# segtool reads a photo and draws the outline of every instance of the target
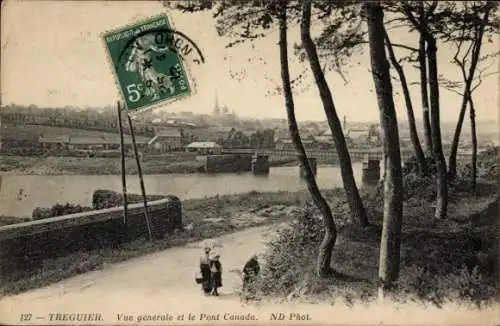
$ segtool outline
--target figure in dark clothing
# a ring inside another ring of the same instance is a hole
[[[202,279],[202,283],[201,284],[203,292],[207,295],[211,293],[212,289],[211,272],[211,261],[209,256],[211,251],[210,247],[206,247],[205,250],[204,254],[205,255],[200,258],[200,270]]]
[[[212,259],[211,260],[210,270],[211,272],[211,277],[212,295],[217,296],[219,295],[218,290],[218,288],[222,287],[222,266],[219,260],[220,256],[221,255],[215,254],[214,254]]]
[[[254,285],[260,272],[260,265],[256,255],[253,255],[246,263],[243,269],[243,294],[245,299],[248,300],[255,297],[255,287]]]

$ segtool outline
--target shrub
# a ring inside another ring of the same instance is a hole
[[[78,213],[87,211],[91,211],[93,209],[90,207],[86,207],[67,203],[63,205],[61,204],[56,204],[49,208],[42,208],[38,207],[33,210],[32,215],[32,220],[37,220],[49,218],[59,216]]]
[[[418,174],[419,170],[419,167],[417,159],[415,156],[411,156],[411,157],[407,159],[404,163],[402,171],[403,175],[414,174]],[[434,161],[432,157],[426,157],[426,161],[429,174],[431,176],[435,175],[437,171],[435,162]]]
[[[478,154],[477,159],[477,177],[490,178],[499,178],[498,167],[498,147],[491,147],[486,150]],[[469,159],[468,161],[459,161],[457,168],[457,175],[464,179],[470,179],[472,175],[472,167]]]
[[[309,283],[313,280],[315,261],[317,256],[318,248],[324,234],[324,228],[321,220],[313,216],[310,209],[306,208],[290,225],[278,231],[276,237],[268,243],[267,249],[263,256],[265,264],[262,270],[260,279],[256,284],[260,293],[264,295],[286,295],[299,286],[307,285],[311,284],[304,284],[304,280]]]
[[[493,286],[491,282],[485,282],[477,266],[471,269],[464,265],[460,270],[443,275],[439,275],[430,269],[413,265],[408,268],[406,272],[400,277],[398,294],[400,300],[410,300],[430,302],[439,307],[448,302],[459,302],[467,304],[473,304],[479,308],[488,304],[497,295],[497,289]]]
[[[92,203],[93,209],[102,209],[120,206],[123,205],[124,200],[122,194],[114,191],[108,190],[99,189],[94,192],[92,198]],[[142,195],[132,194],[127,194],[127,198],[128,204],[138,203],[143,201]],[[157,200],[170,197],[174,200],[178,198],[174,196],[164,195],[146,195],[148,201]]]
[[[20,223],[27,222],[29,222],[31,219],[28,218],[11,216],[0,215],[0,226],[2,226]]]

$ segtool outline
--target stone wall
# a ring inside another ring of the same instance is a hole
[[[270,170],[270,168],[269,157],[264,155],[254,155],[252,159],[252,171],[254,175],[265,175],[269,174]]]
[[[80,213],[9,225],[0,227],[0,253],[1,277],[5,277],[17,270],[31,270],[43,267],[43,260],[63,256],[78,251],[84,251],[99,248],[107,248],[148,235],[148,230],[145,218],[143,203],[129,204],[127,224],[123,224],[123,207],[115,207]],[[182,208],[180,200],[176,197],[171,197],[148,202],[152,233],[155,238],[160,238],[177,228],[182,228]]]
[[[205,166],[205,173],[217,173],[240,172],[248,172],[252,171],[252,155],[242,154],[229,154],[225,155],[210,155],[206,157]]]

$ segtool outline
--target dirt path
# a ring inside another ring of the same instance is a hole
[[[402,325],[414,324],[438,325],[450,322],[450,314],[456,324],[489,324],[495,312],[458,312],[454,308],[438,310],[427,308],[424,315],[421,307],[406,306],[403,310],[386,306],[371,306],[357,305],[348,309],[343,305],[289,303],[277,305],[243,306],[240,301],[238,291],[241,285],[240,276],[233,270],[239,270],[252,253],[257,253],[264,249],[265,241],[282,225],[271,225],[238,232],[216,239],[216,249],[221,255],[224,270],[223,279],[224,286],[220,297],[205,297],[193,280],[202,250],[203,242],[170,249],[157,253],[106,266],[101,270],[83,274],[46,287],[26,292],[18,295],[5,297],[0,300],[0,324],[26,325],[56,324],[60,325],[77,324],[112,325],[121,324],[176,325],[203,324],[294,324],[317,323],[328,324],[372,324],[384,321]],[[70,314],[91,314],[93,319],[79,322],[70,320],[76,316]],[[249,318],[254,320],[235,320],[235,318]],[[279,320],[272,320],[273,313]],[[125,316],[130,316],[130,320],[124,320]]]
[[[194,278],[204,241],[170,249],[157,253],[106,266],[102,270],[86,273],[43,288],[37,289],[13,296],[4,297],[0,302],[0,322],[16,322],[19,314],[29,312],[44,319],[39,319],[38,323],[48,322],[50,317],[46,315],[50,312],[102,312],[105,324],[115,322],[117,313],[131,311],[164,314],[168,312],[175,313],[189,309],[189,311],[213,311],[229,305],[235,308],[241,308],[238,292],[241,286],[241,280],[236,270],[240,270],[247,259],[254,253],[259,253],[264,249],[265,241],[278,225],[253,228],[214,239],[215,249],[220,254],[224,272],[223,277],[223,285],[220,297],[206,297],[202,294],[199,286],[194,283]],[[1,320],[7,316],[15,316],[14,320]]]

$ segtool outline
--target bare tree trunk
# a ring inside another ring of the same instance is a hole
[[[462,103],[454,135],[448,164],[448,174],[453,179],[456,175],[457,155],[460,136],[469,98],[472,96],[471,92],[471,87],[475,72],[480,58],[480,54],[484,31],[485,26],[488,21],[491,8],[489,5],[487,8],[480,27],[475,36],[470,67],[469,68],[468,74],[466,74],[465,67],[465,62],[460,62],[455,56],[455,62],[457,62],[461,69],[462,75],[464,79],[465,85],[464,95],[462,99]]]
[[[426,46],[426,41],[424,36],[420,32],[419,45],[419,59],[421,94],[421,99],[423,110],[424,137],[425,141],[427,155],[433,157],[433,145],[430,120],[428,87],[427,74]],[[420,18],[422,26],[426,26],[425,19],[424,6],[423,2],[419,2],[419,10]]]
[[[427,166],[425,156],[422,149],[417,131],[411,97],[408,86],[405,74],[403,68],[397,60],[395,55],[387,32],[384,27],[384,36],[386,44],[388,51],[389,57],[393,66],[397,72],[400,79],[404,97],[405,101],[411,139],[412,143],[419,167],[421,173],[426,175],[427,171]]]
[[[448,191],[446,161],[443,153],[441,136],[440,119],[440,105],[437,61],[436,54],[437,52],[436,41],[432,36],[428,35],[427,40],[428,47],[427,52],[429,67],[429,83],[430,93],[431,115],[431,125],[434,159],[436,163],[437,175],[437,192],[435,218],[441,219],[446,218],[448,201]]]
[[[307,54],[311,69],[313,73],[319,92],[327,119],[336,148],[344,187],[351,212],[354,221],[363,227],[369,225],[365,209],[358,190],[352,169],[352,165],[346,141],[342,130],[342,126],[337,114],[331,93],[320,64],[315,45],[311,37],[310,32],[311,0],[305,0],[303,3],[303,8],[301,26],[301,37],[304,48]]]
[[[384,183],[384,202],[383,227],[380,248],[379,269],[380,289],[382,294],[385,290],[390,290],[394,283],[399,278],[400,260],[400,250],[403,204],[403,189],[400,146],[397,119],[393,99],[392,86],[390,78],[389,64],[386,57],[384,42],[383,10],[379,2],[370,2],[365,4],[367,13],[368,29],[372,75],[376,91],[381,123],[383,130],[385,144],[384,149],[387,160],[386,177]]]
[[[467,108],[467,97],[465,94],[462,98],[462,101],[458,119],[454,134],[453,140],[452,141],[450,154],[448,164],[448,173],[451,178],[455,178],[456,174],[456,167],[457,163],[456,160],[462,127],[466,112]],[[469,85],[465,87],[470,87]]]
[[[477,166],[477,137],[476,130],[475,113],[475,109],[473,100],[471,95],[469,92],[468,100],[470,108],[470,113],[471,135],[472,144],[471,173],[471,188],[474,193],[476,193]]]
[[[299,132],[294,111],[294,105],[289,73],[287,43],[287,24],[286,1],[281,0],[281,9],[279,19],[279,44],[280,52],[281,74],[288,120],[289,131],[291,139],[297,152],[297,156],[305,172],[304,176],[308,189],[315,204],[318,208],[322,215],[325,227],[325,234],[319,249],[317,264],[317,272],[318,276],[325,277],[332,274],[331,262],[331,258],[337,235],[337,231],[332,212],[328,204],[322,195],[317,184],[303,145]]]

